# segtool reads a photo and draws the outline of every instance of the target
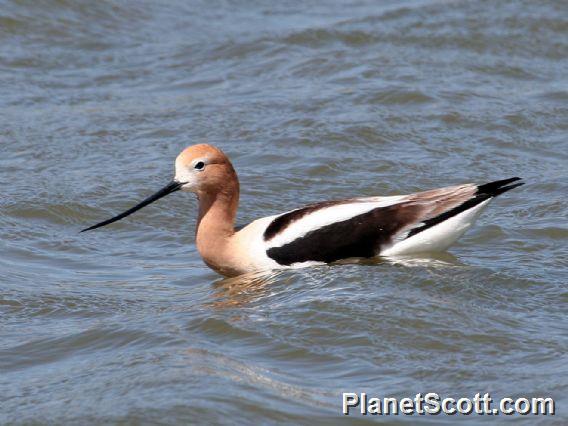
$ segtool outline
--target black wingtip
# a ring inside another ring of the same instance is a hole
[[[444,221],[477,205],[512,189],[516,188],[525,184],[524,182],[519,182],[523,178],[514,177],[508,179],[500,180],[487,183],[482,185],[478,185],[478,189],[475,196],[458,206],[430,219],[422,221],[423,225],[413,229],[409,232],[406,238],[409,238]],[[508,185],[514,182],[518,182],[518,183],[512,185]]]
[[[508,185],[514,182],[520,181],[523,178],[517,177],[512,177],[514,178],[505,179],[491,182],[478,186],[477,195],[484,195],[490,197],[495,197],[501,194],[510,190],[518,187],[524,185],[524,182],[520,182],[513,185]]]

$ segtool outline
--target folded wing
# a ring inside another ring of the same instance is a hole
[[[306,262],[322,262],[327,263],[350,258],[370,258],[380,254],[389,255],[412,253],[423,251],[444,250],[468,229],[490,199],[523,183],[506,186],[520,178],[512,178],[483,185],[468,184],[443,188],[402,196],[362,198],[315,204],[277,216],[267,227],[264,233],[267,255],[281,265],[289,265]]]

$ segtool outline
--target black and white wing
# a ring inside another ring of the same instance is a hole
[[[320,262],[327,263],[350,258],[368,258],[380,255],[399,255],[429,251],[445,250],[471,226],[480,213],[492,198],[518,186],[523,183],[510,184],[521,179],[513,178],[482,185],[468,184],[443,188],[402,196],[360,198],[313,204],[275,217],[267,226],[263,235],[267,256],[279,264],[285,266],[307,262]]]

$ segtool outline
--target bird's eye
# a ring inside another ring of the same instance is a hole
[[[204,162],[200,161],[198,162],[194,165],[194,168],[197,170],[203,170],[205,166]]]

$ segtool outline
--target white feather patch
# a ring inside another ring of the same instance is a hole
[[[444,251],[468,230],[473,224],[487,205],[493,199],[491,198],[473,207],[446,220],[407,239],[395,243],[390,247],[380,252],[380,256],[391,256],[412,254],[437,251]]]
[[[354,217],[368,212],[379,207],[386,207],[397,203],[403,200],[406,196],[392,196],[388,197],[382,197],[362,198],[352,202],[330,206],[312,212],[290,224],[280,233],[271,239],[268,243],[267,248],[283,246],[293,241],[306,235],[307,233],[332,224],[350,219]]]

